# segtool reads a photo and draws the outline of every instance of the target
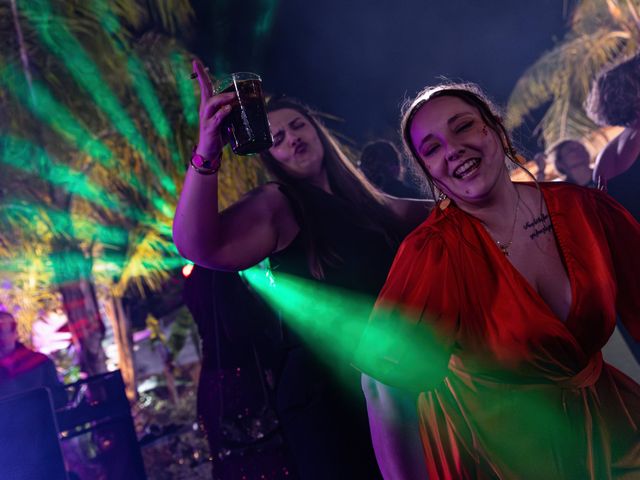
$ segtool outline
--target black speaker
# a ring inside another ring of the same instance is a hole
[[[0,480],[68,480],[58,438],[58,430],[49,391],[45,388],[38,388],[0,400]]]
[[[94,376],[64,387],[70,400],[65,407],[57,410],[57,420],[64,453],[68,468],[76,480],[146,480],[146,474],[122,378],[119,370]]]

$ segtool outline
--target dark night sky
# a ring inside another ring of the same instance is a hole
[[[425,85],[436,82],[439,75],[478,82],[495,101],[504,105],[519,75],[564,34],[566,19],[563,10],[563,0],[340,0],[281,0],[270,37],[261,47],[260,59],[249,59],[250,55],[238,54],[229,67],[235,70],[260,69],[267,91],[293,95],[319,109],[343,118],[344,124],[331,125],[361,144],[376,137],[384,137],[395,140],[401,102],[406,95],[412,95]],[[530,149],[535,149],[527,133],[516,139]],[[241,31],[241,26],[236,24],[231,33]]]

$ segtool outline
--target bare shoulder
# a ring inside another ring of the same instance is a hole
[[[429,215],[434,207],[435,203],[432,199],[418,199],[400,198],[387,195],[384,195],[385,206],[389,209],[396,218],[410,229],[412,229],[421,224]]]
[[[274,182],[269,182],[254,189],[247,194],[252,200],[262,214],[267,217],[277,234],[277,243],[275,251],[279,251],[288,246],[298,234],[300,227],[292,205],[290,200],[282,190],[282,186]]]
[[[236,202],[223,211],[223,215],[227,215],[232,214],[237,211],[243,211],[243,213],[250,211],[252,216],[259,215],[264,220],[280,217],[284,215],[286,217],[294,217],[291,205],[287,197],[281,190],[279,185],[275,183],[266,183],[255,188],[246,193]]]

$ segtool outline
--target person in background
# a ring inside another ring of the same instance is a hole
[[[589,165],[589,153],[581,142],[573,140],[567,140],[559,143],[551,149],[550,156],[557,171],[565,176],[564,181],[578,185],[592,188],[605,186],[601,177],[599,185],[594,182],[594,174]],[[609,341],[602,350],[605,360],[619,368],[636,380],[640,379],[640,371],[637,360],[640,356],[640,347],[633,339],[621,322],[617,322],[617,326]]]
[[[394,197],[419,198],[423,196],[417,189],[409,184],[404,166],[399,152],[393,143],[385,140],[379,140],[368,143],[363,147],[358,165],[359,169],[362,171],[369,181],[382,191]]]
[[[600,126],[617,126],[625,129],[611,141],[597,156],[593,176],[596,181],[600,177],[606,184],[607,192],[629,210],[636,220],[640,220],[640,162],[638,158],[640,154],[640,54],[615,65],[608,67],[599,74],[593,84],[585,106],[589,117]]]
[[[590,154],[586,148],[580,141],[574,140],[564,140],[551,147],[548,154],[555,168],[560,174],[564,176],[563,180],[573,184],[588,187],[594,187],[597,185],[592,181],[593,172],[590,166]]]
[[[0,315],[0,398],[12,395],[36,388],[45,387],[49,389],[54,403],[54,407],[64,405],[65,397],[62,383],[59,381],[53,361],[43,354],[31,350],[18,341],[17,332],[17,324],[14,318],[9,312],[3,311]]]

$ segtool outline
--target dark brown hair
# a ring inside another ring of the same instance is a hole
[[[566,176],[570,173],[565,167],[563,156],[564,155],[563,150],[565,147],[571,144],[576,144],[583,150],[586,155],[587,161],[588,162],[590,158],[590,154],[582,142],[578,140],[570,139],[565,139],[553,145],[549,150],[548,157],[554,166],[557,171],[561,174]]]
[[[287,109],[295,110],[305,117],[316,130],[324,149],[324,165],[333,194],[354,206],[356,211],[360,212],[365,222],[383,233],[390,245],[396,245],[399,239],[399,220],[391,213],[386,196],[378,190],[373,185],[355,166],[347,151],[321,121],[318,114],[300,102],[291,98],[281,97],[267,102],[268,111]],[[324,267],[328,265],[336,265],[340,260],[331,245],[321,245],[318,239],[322,237],[316,234],[317,226],[307,209],[307,203],[312,187],[303,180],[297,179],[288,174],[267,150],[260,154],[266,169],[275,180],[284,186],[288,194],[292,199],[305,240],[309,269],[313,277],[319,279],[324,279]]]
[[[588,116],[596,123],[601,126],[617,126],[628,127],[637,122],[640,114],[640,53],[622,62],[606,68],[599,74],[593,84],[585,105]]]
[[[498,134],[501,139],[504,152],[507,158],[516,166],[525,170],[535,181],[535,177],[524,168],[516,156],[516,151],[501,119],[497,108],[488,98],[478,86],[472,83],[466,82],[462,83],[444,83],[434,86],[429,86],[420,91],[414,99],[407,100],[402,107],[400,132],[407,155],[413,158],[426,177],[427,181],[433,192],[436,186],[430,174],[424,165],[413,145],[410,136],[411,125],[415,115],[423,105],[432,99],[446,96],[458,98],[479,111],[481,117],[488,127]]]

